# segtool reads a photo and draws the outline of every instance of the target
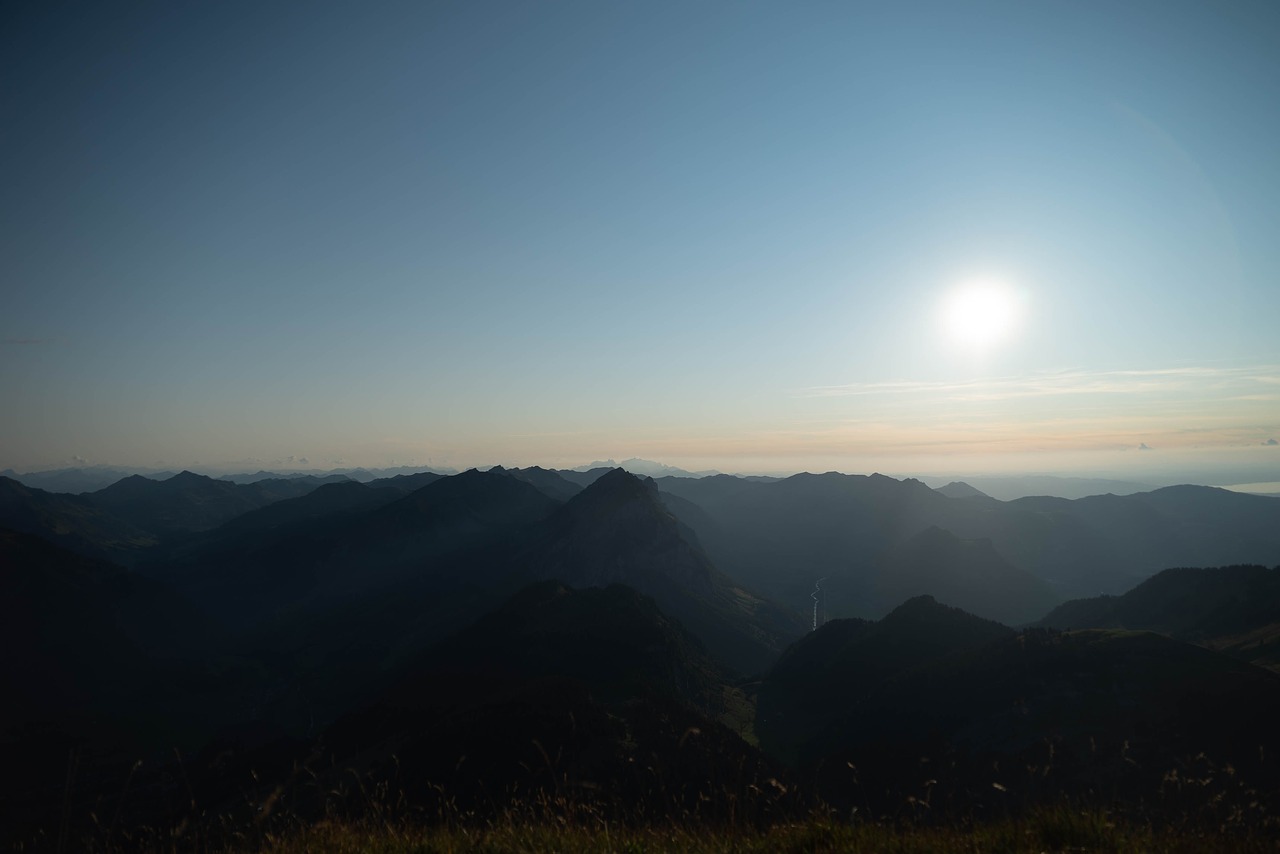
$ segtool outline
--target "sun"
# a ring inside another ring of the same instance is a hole
[[[946,295],[941,308],[941,321],[944,332],[953,343],[972,350],[987,350],[1007,340],[1016,329],[1020,311],[1020,302],[1017,293],[1005,283],[994,280],[979,280],[965,283]]]

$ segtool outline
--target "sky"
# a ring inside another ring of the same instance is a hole
[[[29,4],[5,7],[0,48],[0,467],[30,470],[84,462],[155,467],[572,465],[634,456],[723,471],[1210,473],[1235,482],[1280,480],[1280,4],[1269,2],[1180,3],[486,2]]]

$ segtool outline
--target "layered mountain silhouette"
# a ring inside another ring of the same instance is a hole
[[[880,558],[893,546],[936,526],[963,540],[986,540],[1003,561],[1046,582],[1059,600],[1104,592],[1119,593],[1168,566],[1280,562],[1280,502],[1209,487],[1182,486],[1125,496],[1105,495],[1079,499],[1026,498],[1005,502],[974,496],[958,501],[913,480],[831,474],[801,475],[773,482],[722,476],[699,479],[661,478],[659,488],[695,505],[699,511],[682,518],[694,529],[716,565],[740,581],[782,602],[803,603],[817,577],[837,576],[868,581],[881,573]],[[880,616],[884,614],[834,590],[827,607],[832,615]],[[1044,600],[1035,592],[1023,601],[1018,617],[973,602],[974,611],[984,616],[1031,621]]]
[[[1018,624],[1028,622],[1059,601],[1048,583],[1013,565],[997,552],[989,539],[963,540],[943,528],[931,527],[889,547],[871,565],[872,574],[859,585],[856,577],[848,579],[854,586],[851,592],[861,613],[871,614],[882,613],[909,598],[921,595],[933,595],[960,608],[1007,623]],[[829,592],[840,581],[838,576],[824,584]]]
[[[518,789],[617,804],[643,799],[675,814],[709,815],[728,803],[774,804],[758,793],[814,786],[831,805],[893,811],[906,803],[999,809],[998,797],[1136,797],[1166,791],[1170,772],[1203,774],[1201,753],[1259,791],[1280,790],[1266,757],[1280,696],[1273,668],[1280,658],[1280,551],[1280,502],[1195,486],[1132,495],[997,501],[957,482],[934,490],[917,481],[831,473],[788,478],[640,477],[616,467],[579,472],[495,467],[452,475],[397,470],[390,476],[213,479],[186,472],[161,480],[132,476],[87,496],[46,492],[0,477],[0,620],[4,646],[1,760],[18,770],[0,797],[24,815],[46,809],[88,817],[141,757],[148,809],[162,810],[179,771],[154,765],[178,747],[191,790],[207,805],[243,803],[245,794],[305,800],[295,769],[307,767],[310,793],[350,772],[433,799],[442,783],[465,802],[490,805]],[[67,756],[78,762],[76,793],[67,785]],[[1129,591],[1059,604],[1068,594]],[[770,760],[748,746],[754,732]],[[1159,570],[1193,563],[1224,568]]]
[[[1045,475],[1009,475],[1005,476],[972,476],[961,482],[964,486],[981,491],[985,495],[1003,501],[1010,501],[1029,496],[1046,496],[1073,499],[1099,495],[1126,495],[1150,491],[1158,487],[1153,484],[1111,479]],[[940,491],[946,490],[949,485],[956,482],[940,478],[921,477],[924,481]]]
[[[618,468],[598,478],[549,519],[541,536],[521,561],[533,577],[557,579],[574,586],[602,586],[621,582],[655,598],[664,611],[680,619],[725,662],[744,673],[756,672],[774,659],[785,644],[804,630],[797,616],[744,589],[716,569],[701,548],[691,530],[684,528],[663,504],[652,481],[640,479]]]
[[[472,548],[487,552],[509,546],[527,527],[547,517],[559,504],[527,483],[501,473],[472,471],[436,480],[403,496],[393,489],[335,484],[316,491],[324,495],[270,510],[273,515],[294,517],[286,524],[271,526],[233,524],[213,538],[211,547],[149,569],[198,602],[216,618],[235,628],[246,628],[286,609],[315,613],[348,604],[353,597],[381,594],[399,583],[422,584]],[[485,557],[472,571],[481,574],[493,571],[493,561]],[[339,506],[331,513],[311,513],[321,502]]]
[[[882,688],[891,678],[939,659],[981,647],[1014,634],[1010,628],[942,604],[929,596],[919,596],[905,602],[879,621],[844,619],[832,621],[791,646],[770,672],[760,688],[757,727],[762,747],[772,754],[795,762],[803,746]]]
[[[398,606],[430,597],[432,612],[445,608],[472,615],[531,580],[554,579],[579,587],[626,583],[653,597],[735,667],[749,671],[764,668],[801,629],[798,618],[737,586],[713,567],[690,533],[664,508],[653,486],[619,470],[609,473],[562,505],[519,474],[497,469],[442,478],[391,502],[386,492],[355,484],[331,484],[307,496],[255,511],[213,533],[206,546],[150,568],[231,627],[243,629],[269,619],[349,613],[363,597],[393,596]],[[416,629],[424,641],[431,632]]]
[[[718,720],[732,691],[721,667],[680,623],[663,614],[654,601],[621,584],[579,591],[549,580],[523,588],[496,609],[405,662],[386,686],[360,708],[336,721],[300,757],[323,755],[336,783],[356,772],[369,788],[388,784],[425,808],[444,799],[466,810],[543,797],[619,806],[643,803],[657,814],[727,816],[739,801],[761,807],[749,790],[786,774]],[[201,772],[206,781],[253,760],[251,752],[243,759]],[[278,794],[286,802],[299,795],[287,789]]]
[[[1280,707],[1280,675],[1221,654],[1152,633],[1091,630],[1061,633],[1038,629],[1016,633],[922,599],[909,602],[878,623],[836,621],[795,646],[772,670],[761,689],[759,728],[761,743],[810,770],[835,800],[930,798],[932,789],[955,804],[993,803],[993,798],[1077,795],[1104,790],[1124,793],[1154,790],[1168,774],[1226,765],[1254,786],[1274,786],[1277,771],[1266,762],[1267,748],[1275,744],[1274,709]]]
[[[935,487],[935,491],[950,498],[988,498],[991,497],[967,483],[962,481],[953,481],[939,487]]]
[[[1216,568],[1178,568],[1165,570],[1120,596],[1105,596],[1062,603],[1038,623],[1053,628],[1110,628],[1154,631],[1196,644],[1207,646],[1276,669],[1280,669],[1280,568],[1247,565]]]
[[[535,466],[522,469],[506,469],[505,471],[513,477],[528,482],[550,497],[562,501],[566,501],[578,493],[586,484],[565,477],[563,473]]]
[[[157,543],[154,533],[143,530],[116,516],[84,496],[50,492],[25,486],[12,478],[0,477],[0,526],[37,536],[82,555],[102,559],[110,558],[130,559]]]
[[[152,480],[139,475],[128,477],[86,496],[92,503],[133,525],[163,538],[185,533],[209,530],[247,512],[280,500],[306,494],[321,484],[314,477],[298,481],[278,479],[261,480],[250,484],[238,484],[184,471],[163,481]]]
[[[123,478],[140,472],[105,466],[82,466],[59,469],[19,473],[11,469],[0,470],[0,477],[6,477],[18,481],[28,487],[52,492],[77,494],[99,490],[108,486]],[[148,471],[147,475],[157,480],[172,476],[173,472]]]
[[[208,531],[249,512],[286,499],[305,495],[324,484],[319,478],[307,477],[293,480],[271,479],[240,485],[185,471],[161,481],[137,475],[126,477],[105,488],[82,495],[51,493],[25,486],[10,478],[0,478],[0,525],[41,536],[87,556],[107,558],[128,564],[145,557],[147,550],[194,533]]]

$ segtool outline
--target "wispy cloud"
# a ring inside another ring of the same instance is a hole
[[[808,387],[797,394],[808,397],[927,396],[935,400],[972,401],[995,401],[1026,398],[1086,395],[1120,395],[1166,393],[1195,390],[1224,392],[1230,390],[1238,391],[1258,383],[1280,384],[1280,366],[1268,365],[1230,368],[1212,367],[1183,367],[1148,370],[1092,371],[1074,370],[956,382],[895,381]]]

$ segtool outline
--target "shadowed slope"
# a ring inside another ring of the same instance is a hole
[[[242,514],[277,501],[305,494],[320,485],[317,481],[264,480],[249,484],[237,484],[185,471],[163,481],[157,481],[138,475],[127,477],[106,488],[86,495],[93,503],[138,527],[164,538],[184,533],[210,530]]]
[[[88,557],[130,559],[157,542],[154,536],[105,510],[84,496],[55,493],[27,487],[12,479],[0,476],[0,525],[16,531],[32,534]]]
[[[474,548],[495,549],[549,515],[559,504],[531,486],[503,474],[471,471],[437,480],[387,504],[382,490],[369,490],[378,506],[369,511],[359,501],[350,511],[318,516],[305,515],[269,531],[249,530],[240,535],[234,529],[206,550],[157,570],[212,613],[234,626],[247,627],[286,608],[321,611],[351,598],[372,594],[409,578],[437,573],[451,556]],[[363,499],[359,484],[341,485],[341,497]]]
[[[602,586],[623,582],[654,598],[664,611],[682,620],[722,660],[744,673],[755,672],[773,660],[787,640],[803,631],[799,618],[740,588],[713,566],[689,531],[662,505],[652,481],[644,481],[618,468],[596,480],[549,519],[540,540],[520,561],[535,578],[555,578],[574,586]]]
[[[1232,566],[1207,569],[1178,568],[1161,572],[1121,596],[1073,600],[1054,609],[1038,624],[1054,628],[1115,628],[1157,631],[1274,668],[1280,666],[1280,568],[1267,569],[1261,566]]]
[[[1038,629],[1015,633],[925,600],[913,600],[878,623],[834,624],[789,650],[762,686],[758,731],[763,745],[811,770],[834,802],[901,802],[906,796],[932,798],[935,811],[950,805],[968,810],[1001,792],[1016,800],[1113,793],[1119,798],[1157,790],[1171,770],[1188,771],[1207,755],[1219,768],[1230,763],[1241,785],[1274,786],[1278,770],[1266,759],[1275,743],[1274,710],[1280,707],[1280,677],[1262,668],[1151,633],[1086,631],[1064,634]]]
[[[721,671],[679,623],[663,615],[652,600],[622,585],[575,591],[554,582],[541,582],[521,591],[497,610],[427,651],[403,670],[400,679],[371,706],[336,723],[324,736],[325,749],[377,780],[391,778],[413,798],[429,801],[438,785],[461,805],[498,804],[543,793],[618,805],[642,804],[660,816],[670,810],[714,814],[731,807],[726,798],[746,796],[748,787],[780,773],[736,735],[712,720],[725,690]]]
[[[922,596],[908,600],[879,621],[833,620],[791,646],[771,670],[760,688],[757,729],[762,747],[773,754],[794,761],[803,745],[894,677],[921,665],[1013,635],[1013,629],[937,603],[932,597]]]

